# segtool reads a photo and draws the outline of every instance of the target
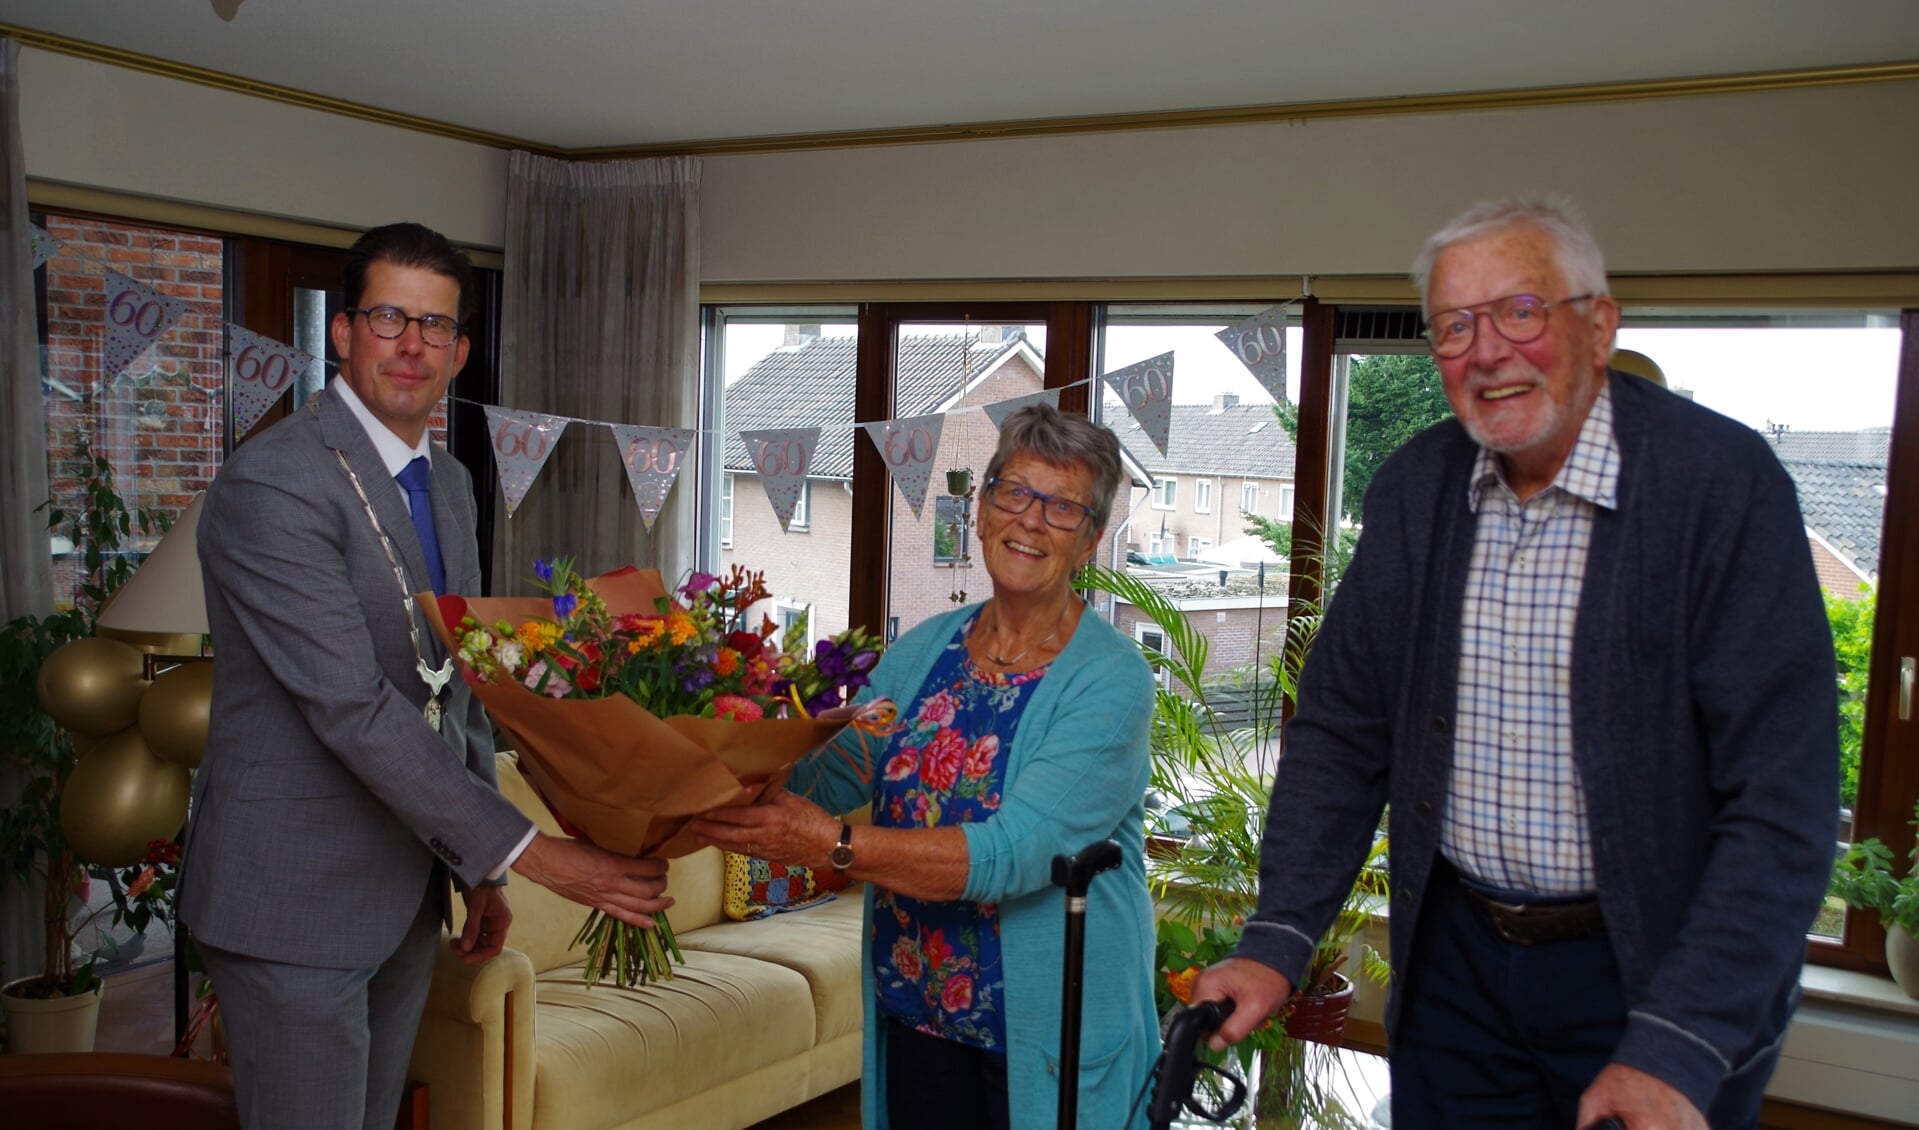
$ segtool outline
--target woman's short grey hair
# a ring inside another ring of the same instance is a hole
[[[986,470],[987,481],[997,477],[1010,457],[1024,453],[1056,466],[1080,465],[1092,473],[1093,497],[1087,502],[1092,511],[1095,529],[1105,529],[1110,518],[1114,497],[1123,474],[1120,445],[1113,432],[1077,416],[1066,414],[1045,403],[1036,403],[1009,414],[999,428],[1000,442]]]
[[[1413,264],[1412,275],[1421,293],[1423,310],[1430,315],[1429,292],[1432,270],[1439,255],[1451,246],[1514,226],[1528,225],[1546,234],[1553,244],[1555,262],[1570,294],[1609,294],[1603,255],[1577,206],[1564,195],[1547,195],[1480,202],[1467,210],[1429,237]],[[1541,296],[1556,299],[1565,296]]]

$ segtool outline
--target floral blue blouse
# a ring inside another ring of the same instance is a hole
[[[989,819],[998,808],[1011,736],[1046,667],[1009,675],[990,674],[973,665],[965,642],[978,613],[963,625],[934,664],[918,694],[913,712],[892,739],[876,784],[873,822],[878,826],[915,828],[957,825]],[[874,889],[872,959],[879,1012],[917,1030],[971,1046],[1003,1053],[1006,1048],[998,907],[964,900],[929,902]]]

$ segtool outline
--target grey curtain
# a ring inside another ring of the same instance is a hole
[[[7,466],[0,492],[0,621],[52,611],[51,561],[44,514],[34,509],[47,499],[46,426],[40,383],[39,347],[32,276],[31,243],[19,122],[18,43],[0,38],[0,442],[5,442]],[[40,899],[36,888],[0,880],[0,964],[7,979],[38,973],[42,944]],[[0,762],[0,806],[16,803],[19,795],[20,772]]]
[[[18,43],[0,38],[0,328],[0,438],[6,445],[8,465],[0,508],[0,620],[52,611],[51,567],[44,512],[35,512],[48,496],[45,412],[42,397],[24,162],[19,126]]]
[[[699,163],[696,157],[576,163],[515,152],[510,161],[506,224],[501,393],[502,406],[603,422],[696,428],[699,403]],[[610,430],[573,423],[510,520],[496,485],[495,594],[526,594],[534,560],[567,555],[588,575],[631,563],[660,569],[670,583],[693,564],[696,476],[684,469],[651,533],[646,532]]]

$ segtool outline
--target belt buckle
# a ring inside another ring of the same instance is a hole
[[[1528,909],[1525,905],[1504,903],[1478,892],[1474,892],[1476,900],[1481,903],[1497,934],[1504,940],[1510,943],[1530,946],[1535,944],[1536,938],[1516,933],[1508,928],[1507,915],[1516,920],[1526,919]]]

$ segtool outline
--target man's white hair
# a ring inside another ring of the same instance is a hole
[[[1515,226],[1530,226],[1546,234],[1554,245],[1554,261],[1570,294],[1588,293],[1602,296],[1609,293],[1603,255],[1577,206],[1567,197],[1555,194],[1488,201],[1475,204],[1429,237],[1412,266],[1412,275],[1421,293],[1423,310],[1428,305],[1432,270],[1439,255],[1452,245]],[[1565,296],[1542,296],[1557,300]]]

